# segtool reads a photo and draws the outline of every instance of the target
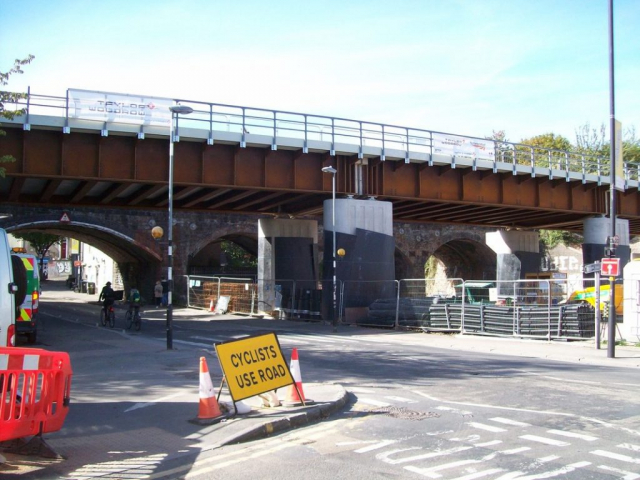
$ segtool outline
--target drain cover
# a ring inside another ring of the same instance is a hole
[[[412,410],[402,407],[389,406],[387,407],[379,407],[369,410],[368,409],[368,413],[374,413],[385,414],[390,416],[394,418],[410,420],[422,420],[426,418],[430,418],[439,417],[440,415],[436,413],[432,412],[423,412]]]

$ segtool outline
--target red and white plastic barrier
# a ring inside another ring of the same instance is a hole
[[[66,352],[52,352],[40,349],[7,347],[0,347],[0,441],[12,440],[34,435],[61,430],[69,408],[72,371],[69,356]]]

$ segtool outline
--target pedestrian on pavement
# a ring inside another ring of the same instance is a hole
[[[158,308],[161,304],[163,296],[163,289],[162,284],[160,280],[158,280],[155,285],[154,288],[154,293],[155,307]]]
[[[165,279],[163,279],[161,283],[162,287],[162,306],[164,307],[168,306],[168,302],[169,282]]]

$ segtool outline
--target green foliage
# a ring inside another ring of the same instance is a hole
[[[17,104],[20,100],[26,98],[26,94],[0,91],[0,117],[3,118],[12,119],[25,113],[25,109],[20,109],[6,110],[5,103]],[[35,58],[33,55],[29,55],[26,59],[15,59],[13,68],[6,72],[0,72],[0,86],[6,86],[12,74],[23,74],[22,66],[30,63]],[[2,155],[0,158],[0,164],[5,163],[10,163],[15,162],[15,158],[10,155]],[[4,167],[0,167],[0,177],[4,178],[6,174],[6,170]],[[6,135],[5,131],[0,129],[0,136]]]
[[[571,150],[574,148],[570,141],[566,138],[560,135],[557,135],[553,133],[545,133],[547,134],[538,135],[527,139],[523,139],[521,143],[532,146],[548,149],[564,151]]]
[[[29,242],[29,243],[40,259],[43,259],[46,255],[51,246],[61,241],[62,237],[57,235],[41,232],[28,232],[26,233],[12,233],[13,237]]]
[[[583,241],[583,237],[580,235],[572,232],[557,230],[540,230],[539,235],[539,240],[543,250],[547,252],[556,246],[562,244],[569,247],[572,246],[580,246]]]
[[[237,268],[242,268],[257,267],[257,257],[251,254],[238,245],[230,241],[225,240],[221,242],[221,248],[226,257],[230,267]]]

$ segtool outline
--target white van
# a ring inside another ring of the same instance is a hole
[[[20,296],[25,294],[26,290],[26,276],[24,270],[19,270],[16,277],[21,277],[24,284],[20,290],[18,282],[14,281],[14,265],[18,268],[23,269],[22,262],[13,260],[6,232],[0,228],[0,347],[15,346],[15,341],[16,295]]]

